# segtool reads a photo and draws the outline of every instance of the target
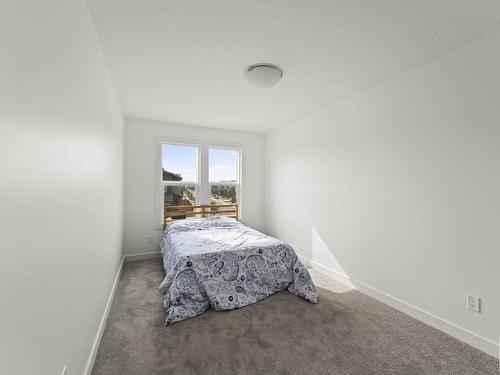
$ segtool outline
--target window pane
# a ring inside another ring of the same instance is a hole
[[[209,148],[209,181],[214,182],[238,182],[239,153],[237,150],[220,149],[214,148]]]
[[[232,204],[237,203],[236,196],[236,186],[211,185],[211,189],[210,204]]]
[[[198,152],[198,148],[194,146],[186,146],[162,144],[162,155],[163,181],[178,181],[197,182]]]
[[[196,191],[194,186],[164,186],[164,205],[174,205],[178,206],[187,205],[195,205]]]

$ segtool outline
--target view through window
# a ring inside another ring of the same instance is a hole
[[[226,204],[237,203],[237,198],[239,187],[239,151],[230,149],[209,148],[209,174],[210,196],[210,204]]]
[[[238,203],[240,194],[240,150],[227,148],[176,144],[161,144],[161,157],[162,173],[161,182],[163,205],[172,205],[177,206],[207,204],[233,204]]]
[[[162,186],[164,198],[164,205],[195,205],[197,202],[197,197],[199,189],[198,182],[198,146],[191,146],[162,144]]]

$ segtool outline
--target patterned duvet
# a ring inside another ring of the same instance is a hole
[[[160,292],[165,295],[164,305],[167,313],[166,324],[170,324],[197,316],[211,307],[216,310],[231,310],[251,304],[263,299],[278,291],[287,290],[313,303],[317,303],[317,296],[314,285],[307,270],[302,264],[290,245],[254,230],[232,219],[221,217],[180,220],[169,224],[163,233],[160,244],[166,276],[160,286]]]

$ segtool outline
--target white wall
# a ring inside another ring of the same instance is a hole
[[[404,301],[450,322],[441,325],[453,333],[455,324],[474,334],[459,329],[454,334],[497,356],[500,331],[500,250],[500,34],[494,34],[406,73],[394,79],[324,110],[297,120],[293,125],[272,133],[266,137],[266,228],[268,232],[292,243],[298,252],[322,269],[346,276]],[[466,309],[466,292],[483,298],[483,314],[477,314]]]
[[[68,374],[82,374],[121,259],[122,242],[123,160],[123,118],[85,1],[51,0],[43,1],[3,0],[0,5],[0,135],[0,358],[0,374],[59,375],[64,365],[68,365]]]
[[[161,140],[167,140],[171,138],[197,143],[204,142],[215,144],[228,144],[239,145],[242,149],[242,222],[257,229],[264,229],[264,136],[260,134],[247,133],[202,127],[174,124],[137,119],[125,119],[125,226],[124,244],[125,254],[129,255],[153,252],[159,252],[159,241],[161,230],[156,214],[158,201],[157,197],[159,160],[158,145]],[[148,236],[153,238],[152,244],[148,244]]]

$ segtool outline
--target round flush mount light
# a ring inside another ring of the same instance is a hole
[[[245,71],[245,76],[247,80],[257,86],[262,88],[266,88],[271,87],[275,85],[279,82],[283,75],[282,69],[275,65],[266,63],[257,63],[249,66]]]

